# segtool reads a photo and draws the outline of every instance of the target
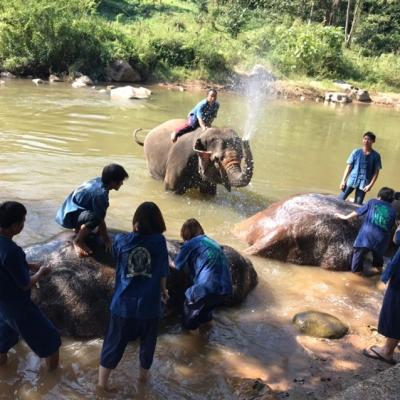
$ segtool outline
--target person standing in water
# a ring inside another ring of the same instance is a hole
[[[203,131],[212,125],[213,120],[217,117],[217,115],[219,108],[219,104],[217,101],[217,91],[214,89],[210,89],[208,92],[207,97],[201,101],[191,110],[189,114],[186,122],[175,131],[171,133],[171,140],[175,143],[179,137],[200,127]]]
[[[358,149],[353,150],[348,159],[347,163],[340,186],[341,192],[338,197],[342,200],[345,200],[355,189],[355,203],[362,205],[366,193],[371,190],[377,179],[379,174],[379,171],[382,167],[380,154],[372,148],[374,142],[375,144],[376,137],[374,133],[368,131],[363,134],[363,147]]]
[[[166,285],[166,281],[169,270],[168,255],[166,240],[162,233],[167,229],[160,210],[154,202],[144,202],[137,208],[132,221],[133,229],[132,233],[120,234],[115,237],[113,245],[113,252],[117,265],[116,269],[115,290],[110,307],[111,315],[109,324],[102,348],[98,379],[98,390],[103,391],[109,391],[107,384],[111,371],[116,368],[122,357],[128,342],[140,338],[140,367],[139,380],[143,382],[148,379],[148,373],[152,364],[157,340],[158,326],[161,315],[161,302],[167,303],[169,297]]]
[[[73,229],[78,233],[73,243],[76,252],[79,257],[89,256],[91,251],[85,242],[86,237],[94,230],[98,227],[98,232],[102,237],[107,250],[111,249],[111,241],[109,237],[105,221],[106,212],[109,205],[109,191],[114,190],[118,191],[123,184],[123,181],[128,178],[128,174],[123,167],[117,164],[111,164],[104,167],[101,176],[84,183],[76,189],[67,197],[57,213],[56,218],[56,222],[64,228]]]
[[[44,276],[50,272],[50,267],[27,263],[25,252],[13,241],[13,237],[21,232],[24,227],[25,217],[27,212],[25,206],[18,202],[8,201],[0,204],[0,366],[7,364],[9,350],[16,345],[21,337],[37,356],[44,359],[48,370],[56,369],[59,362],[59,348],[61,344],[60,336],[54,325],[31,299],[31,288]],[[34,272],[31,276],[30,271]]]

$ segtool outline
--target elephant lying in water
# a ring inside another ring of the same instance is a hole
[[[223,184],[229,192],[232,187],[240,187],[247,186],[252,178],[253,170],[253,158],[248,141],[242,140],[232,128],[208,128],[205,132],[200,129],[185,134],[174,144],[171,140],[171,133],[179,127],[185,121],[176,119],[167,121],[151,130],[146,137],[144,143],[139,142],[135,136],[136,143],[144,146],[144,151],[150,173],[155,179],[163,180],[165,189],[180,194],[191,188],[198,188],[203,193],[216,194],[216,184]],[[240,164],[244,161],[243,169]]]
[[[335,217],[334,213],[348,214],[357,208],[355,204],[338,200],[336,196],[317,194],[306,194],[293,197],[273,204],[269,207],[235,226],[233,233],[251,245],[244,253],[255,254],[301,265],[314,265],[333,270],[350,270],[353,243],[355,239],[362,222],[360,218],[344,221]]]
[[[50,318],[63,336],[86,337],[99,337],[104,335],[108,323],[109,307],[114,289],[115,264],[110,254],[105,252],[103,247],[96,236],[91,236],[88,240],[88,244],[93,251],[93,257],[78,258],[72,244],[73,232],[63,232],[46,242],[30,246],[25,249],[28,261],[51,266],[52,270],[50,274],[42,279],[39,285],[32,290],[32,298]],[[236,305],[242,302],[257,283],[257,275],[250,261],[228,246],[224,246],[224,251],[228,259],[232,276],[233,288],[233,296],[226,301],[228,306]],[[184,299],[184,292],[189,283],[187,274],[171,269],[167,282],[170,298],[168,305],[168,312],[175,312],[182,307]],[[180,242],[167,240],[167,244],[170,260],[179,252]],[[112,236],[119,232],[110,232]]]

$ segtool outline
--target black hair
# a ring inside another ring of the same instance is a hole
[[[103,168],[102,175],[101,179],[102,179],[103,184],[107,185],[111,183],[112,182],[120,182],[128,178],[129,176],[125,169],[120,165],[118,164],[109,164]]]
[[[208,90],[207,95],[211,93],[212,93],[216,95],[217,95],[217,90],[213,88],[212,88]]]
[[[13,201],[6,201],[0,205],[0,228],[7,228],[11,227],[15,223],[19,223],[23,222],[25,217],[27,213],[25,206],[21,203]]]
[[[375,142],[376,138],[376,136],[373,132],[369,131],[365,132],[363,135],[363,139],[366,136],[370,138],[371,140],[371,141]]]
[[[192,218],[187,220],[186,220],[182,226],[181,231],[181,236],[183,240],[189,240],[195,237],[200,235],[204,235],[204,231],[200,223],[196,219]]]
[[[146,235],[158,233],[160,234],[164,232],[166,229],[165,221],[159,208],[154,202],[144,202],[138,206],[134,214],[132,223],[133,225],[133,230],[138,233]]]
[[[386,187],[382,187],[379,191],[378,193],[378,197],[382,200],[387,202],[392,203],[395,197],[395,191],[391,188]]]

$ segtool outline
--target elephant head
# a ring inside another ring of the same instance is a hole
[[[229,128],[209,128],[200,134],[195,141],[194,150],[197,154],[199,158],[199,172],[203,180],[215,183],[222,183],[229,192],[232,187],[243,187],[248,185],[253,175],[253,158],[248,140],[243,140],[237,135],[235,131]]]

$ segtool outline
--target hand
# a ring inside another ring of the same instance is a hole
[[[364,187],[363,190],[365,193],[371,190],[371,185],[368,185]]]
[[[341,189],[339,190],[344,190],[346,186],[346,183],[345,182],[341,182],[339,188]]]
[[[346,218],[346,216],[342,214],[339,213],[335,213],[334,215],[337,219],[338,218],[345,220]]]
[[[161,296],[161,300],[164,304],[168,304],[167,303],[169,299],[169,296],[168,289],[164,289],[163,291],[162,289]]]

